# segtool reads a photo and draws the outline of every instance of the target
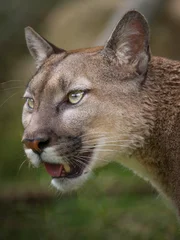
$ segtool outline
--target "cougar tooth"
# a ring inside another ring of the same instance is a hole
[[[69,165],[70,164],[63,164],[65,170],[68,174],[71,170],[71,169]]]

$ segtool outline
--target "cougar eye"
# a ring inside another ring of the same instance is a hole
[[[72,104],[76,104],[80,102],[84,95],[84,91],[80,90],[75,90],[77,91],[70,92],[68,95],[68,101]]]
[[[35,108],[34,107],[34,100],[31,98],[27,98],[26,103],[27,101],[27,106],[31,109]]]

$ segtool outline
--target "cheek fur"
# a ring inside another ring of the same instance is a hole
[[[87,121],[86,120],[89,116],[85,113],[80,111],[77,109],[68,109],[63,113],[62,118],[62,125],[65,131],[70,133],[72,134],[76,134],[81,132],[82,131],[82,127],[87,125]]]
[[[83,104],[85,105],[72,109],[66,109],[62,115],[62,122],[64,126],[68,131],[68,129],[77,130],[82,130],[82,127],[86,127],[85,128],[96,118],[98,118],[98,113],[96,105],[92,104]]]
[[[22,116],[22,123],[25,129],[27,127],[31,119],[31,114],[30,114],[26,111],[26,107],[24,105]]]

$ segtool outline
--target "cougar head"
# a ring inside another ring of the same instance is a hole
[[[25,34],[28,48],[36,63],[37,71],[28,84],[24,96],[26,101],[23,109],[22,120],[24,128],[23,141],[25,152],[33,165],[38,166],[42,163],[52,178],[52,184],[61,191],[69,191],[78,188],[88,177],[91,173],[93,169],[106,163],[117,155],[127,153],[143,141],[142,133],[143,123],[143,116],[141,106],[141,85],[145,78],[150,57],[149,48],[149,35],[147,22],[141,14],[135,11],[129,11],[118,24],[104,47],[67,51],[58,48],[43,38],[30,27],[25,28]]]

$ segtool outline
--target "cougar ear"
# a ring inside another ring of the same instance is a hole
[[[150,59],[149,40],[149,27],[147,22],[143,16],[138,12],[133,10],[126,13],[117,25],[110,38],[105,46],[105,51],[110,50],[115,54],[120,64],[130,64],[134,65],[136,69],[139,74],[145,74],[147,71],[147,66]]]
[[[58,48],[46,40],[42,37],[35,31],[30,27],[26,27],[25,30],[25,35],[26,43],[30,53],[35,60],[36,64],[36,67],[39,68],[50,55],[54,53],[60,53],[66,51]]]

